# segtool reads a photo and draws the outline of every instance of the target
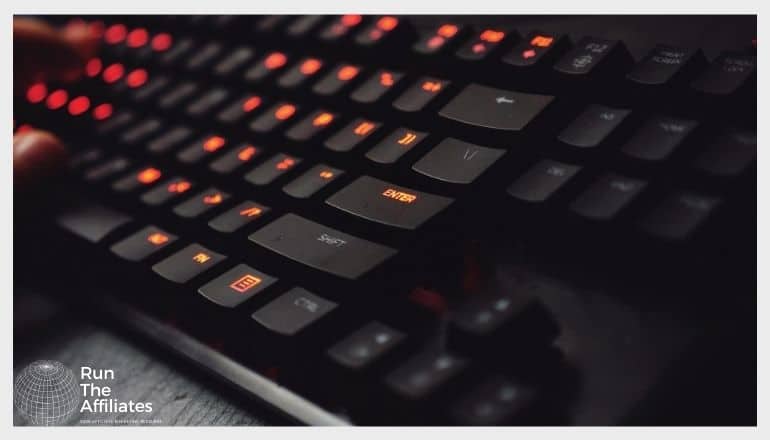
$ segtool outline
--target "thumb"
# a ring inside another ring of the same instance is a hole
[[[13,136],[13,158],[14,186],[15,190],[22,189],[30,189],[55,174],[65,165],[66,151],[60,140],[51,133],[38,130],[32,130]]]

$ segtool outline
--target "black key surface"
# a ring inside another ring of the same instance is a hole
[[[186,164],[191,164],[199,162],[205,157],[215,154],[223,149],[227,145],[227,141],[223,137],[216,135],[207,135],[192,143],[186,148],[180,151],[176,156],[179,161]]]
[[[294,169],[303,159],[279,153],[258,166],[244,176],[245,180],[256,185],[265,185],[269,184],[282,175]]]
[[[296,64],[290,69],[278,78],[277,83],[279,86],[290,89],[292,88],[296,88],[306,83],[310,78],[314,78],[324,67],[324,62],[317,58],[304,58]]]
[[[672,240],[682,240],[691,236],[702,223],[706,221],[722,201],[718,198],[704,195],[690,191],[679,191],[668,196],[646,216],[640,222],[643,229],[653,235]]]
[[[339,152],[346,152],[351,150],[375,133],[381,127],[381,123],[361,118],[358,118],[327,139],[324,144],[328,149]]]
[[[755,160],[757,153],[757,142],[756,131],[736,131],[719,135],[706,145],[703,152],[695,157],[694,166],[700,170],[712,175],[726,177],[741,175]]]
[[[369,104],[377,102],[380,98],[395,87],[402,79],[404,75],[400,72],[389,70],[379,70],[352,92],[350,96],[353,101],[364,104]]]
[[[314,294],[302,288],[295,287],[258,310],[251,315],[253,319],[271,331],[288,336],[294,335],[315,322],[319,319],[332,311],[337,307],[336,303]]]
[[[387,225],[405,229],[415,229],[450,205],[453,199],[394,185],[388,182],[366,176],[362,176],[327,199],[326,203],[341,210],[362,218]]]
[[[530,202],[544,202],[550,198],[553,194],[566,184],[581,168],[579,165],[573,165],[547,159],[538,163],[529,170],[510,185],[507,190],[508,194],[520,200]]]
[[[212,251],[196,243],[194,243],[154,265],[151,269],[157,274],[170,281],[181,284],[185,283],[197,276],[213,267],[226,259],[227,257]]]
[[[250,298],[266,289],[277,281],[275,277],[268,275],[245,264],[239,264],[218,277],[199,288],[198,292],[206,298],[219,305],[230,308],[236,307]]]
[[[665,159],[677,149],[697,126],[698,121],[657,115],[645,123],[621,149],[625,154],[638,159],[650,161],[659,161]]]
[[[148,191],[141,196],[142,202],[152,206],[160,205],[187,193],[194,185],[192,182],[185,178],[177,177],[168,180],[162,184]]]
[[[456,52],[456,56],[460,59],[467,61],[480,61],[485,59],[501,45],[508,35],[508,32],[502,29],[487,28],[476,34],[473,38],[468,41]]]
[[[352,82],[360,73],[361,67],[356,65],[348,64],[341,64],[329,72],[313,86],[312,91],[317,94],[324,96],[330,96],[337,93]]]
[[[480,384],[476,386],[466,395],[452,405],[450,412],[454,420],[462,424],[484,426],[504,424],[509,421],[515,419],[517,415],[526,410],[531,406],[537,395],[536,388],[499,376],[495,376],[485,380]]]
[[[294,125],[286,131],[285,136],[289,139],[299,142],[308,141],[334,124],[339,115],[325,110],[312,113]]]
[[[84,179],[89,182],[94,182],[102,180],[108,177],[113,176],[126,170],[132,163],[126,158],[122,156],[117,156],[105,162],[96,165],[87,169],[84,173]]]
[[[286,121],[292,119],[297,111],[297,107],[287,102],[283,102],[275,105],[252,121],[248,127],[253,131],[259,133],[265,133],[272,130]]]
[[[697,51],[659,44],[652,49],[648,55],[638,63],[635,66],[632,71],[627,74],[627,78],[631,81],[639,84],[648,85],[660,85],[669,84],[680,73],[684,70]]]
[[[330,348],[327,353],[337,364],[352,370],[360,370],[374,363],[396,347],[405,339],[406,335],[401,332],[381,323],[374,321],[364,326]]]
[[[463,26],[455,23],[445,23],[426,33],[411,47],[414,51],[420,54],[427,55],[435,54],[440,52],[446,48],[451,46],[454,42],[460,38],[463,33]]]
[[[121,142],[131,145],[138,143],[145,140],[159,131],[163,125],[162,120],[152,117],[142,121],[125,131],[120,137]]]
[[[97,126],[96,131],[98,135],[108,135],[121,128],[128,125],[135,119],[135,115],[129,111],[124,110],[117,113],[107,120]]]
[[[439,115],[448,119],[472,126],[509,131],[521,131],[554,100],[554,96],[522,93],[488,87],[475,84],[471,84],[467,87],[440,110]]]
[[[286,214],[249,236],[250,240],[281,255],[306,265],[347,279],[357,279],[395,254],[396,250],[370,241],[353,236],[303,218],[294,214]]]
[[[592,37],[585,37],[571,50],[560,59],[554,67],[554,69],[562,73],[570,75],[588,75],[595,70],[610,53],[622,44],[618,41]]]
[[[220,61],[215,66],[213,70],[214,74],[220,76],[227,76],[231,75],[244,66],[252,59],[255,54],[253,49],[247,46],[241,46],[236,48]]]
[[[447,182],[461,184],[468,184],[472,182],[505,154],[505,150],[484,147],[466,142],[453,138],[447,138],[440,143],[413,165],[413,170],[432,178]]]
[[[306,198],[310,197],[324,187],[336,179],[345,172],[341,170],[324,164],[319,164],[310,169],[283,187],[283,191],[293,197],[300,198]]]
[[[111,246],[110,249],[113,253],[126,260],[131,261],[140,261],[171,244],[177,240],[177,236],[155,226],[148,226]]]
[[[170,89],[159,98],[158,103],[159,108],[165,110],[169,110],[179,106],[185,101],[193,96],[199,89],[198,85],[190,81],[185,81]]]
[[[406,112],[417,112],[423,109],[437,96],[450,86],[449,81],[428,77],[422,77],[393,102],[394,108]]]
[[[260,155],[262,151],[260,148],[244,143],[225,153],[213,161],[208,165],[211,170],[221,174],[227,174],[232,172],[244,165],[254,162]]]
[[[231,233],[252,222],[262,218],[268,212],[270,208],[251,201],[246,201],[230,209],[211,220],[208,224],[214,230],[225,233]]]
[[[223,52],[224,46],[217,42],[209,42],[191,53],[185,65],[186,69],[193,71],[201,71],[210,64]]]
[[[162,175],[161,171],[155,167],[149,166],[131,173],[115,181],[111,186],[113,190],[120,192],[128,192],[133,191],[143,186],[148,186],[154,184]]]
[[[571,206],[572,211],[584,217],[595,220],[609,220],[613,218],[627,205],[633,201],[646,186],[646,181],[614,174],[608,174],[601,178],[593,184],[574,201]]]
[[[402,366],[387,376],[386,381],[389,387],[404,397],[411,399],[419,399],[427,397],[467,367],[468,363],[466,359],[446,353],[429,351],[411,358]]]
[[[163,75],[156,75],[151,78],[148,81],[144,86],[132,92],[130,98],[135,102],[141,103],[154,97],[163,90],[171,83],[171,79],[167,76]]]
[[[245,80],[251,83],[258,83],[273,73],[281,69],[285,66],[287,60],[286,55],[280,52],[273,52],[266,55],[246,71],[244,75]]]
[[[326,17],[321,15],[307,15],[305,16],[301,16],[297,18],[288,25],[286,29],[286,34],[292,37],[299,38],[307,35]]]
[[[404,128],[398,128],[378,143],[366,153],[366,157],[372,161],[384,164],[391,164],[395,162],[402,156],[420,143],[425,138],[426,133]]]
[[[756,56],[744,54],[737,52],[727,52],[722,54],[699,76],[690,84],[692,88],[702,93],[710,95],[723,96],[731,95],[744,85],[748,79],[753,76],[756,68]]]
[[[230,198],[230,194],[224,192],[212,187],[179,204],[173,208],[173,212],[183,218],[195,218],[207,212],[212,209],[222,205],[227,200]]]
[[[151,153],[158,154],[164,153],[171,150],[184,141],[190,138],[194,131],[185,126],[180,126],[178,125],[166,130],[161,130],[161,134],[147,143],[147,148]]]
[[[210,89],[189,104],[186,109],[187,114],[192,117],[203,117],[208,115],[212,111],[223,103],[229,98],[230,94],[224,87],[215,87]]]
[[[161,56],[160,61],[161,65],[170,66],[183,59],[183,57],[192,51],[195,45],[195,44],[190,38],[183,38],[185,39],[180,39],[174,42],[173,46]]]
[[[72,205],[56,216],[56,222],[59,226],[80,237],[92,243],[97,243],[103,239],[110,233],[125,224],[131,221],[131,217],[122,213],[95,203],[87,202],[80,202]]]
[[[241,121],[247,116],[264,107],[264,99],[258,95],[250,94],[245,95],[226,107],[218,113],[217,120],[226,124],[234,124]]]
[[[594,104],[585,109],[578,117],[559,134],[558,139],[562,142],[572,146],[583,148],[588,148],[595,147],[602,143],[625,119],[632,111],[625,109],[613,108],[601,105]]]

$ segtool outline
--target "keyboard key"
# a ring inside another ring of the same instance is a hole
[[[190,81],[184,81],[164,94],[159,98],[158,105],[159,108],[165,110],[170,110],[177,107],[197,93],[199,89],[198,85]]]
[[[449,81],[442,80],[429,77],[423,77],[413,85],[394,101],[393,106],[397,109],[406,112],[415,112],[420,111],[439,94],[450,85]]]
[[[239,69],[246,65],[255,55],[253,49],[247,46],[241,46],[232,50],[232,52],[216,64],[213,70],[214,74],[221,77],[232,75]]]
[[[271,331],[287,336],[291,336],[296,334],[336,308],[338,304],[320,297],[302,288],[295,287],[252,314],[252,318]]]
[[[402,366],[387,376],[386,381],[389,387],[404,397],[411,399],[418,399],[425,398],[466,368],[468,363],[466,359],[454,356],[450,354],[430,351],[416,356],[410,359]]]
[[[595,220],[611,220],[645,188],[646,182],[636,179],[609,173],[594,183],[573,202],[571,206],[572,211],[584,217]]]
[[[314,93],[324,96],[330,96],[337,93],[346,86],[352,83],[359,74],[361,69],[360,66],[349,64],[341,64],[331,71],[318,82],[314,85],[312,89]]]
[[[254,29],[259,33],[271,33],[277,31],[280,25],[285,21],[287,17],[283,15],[268,15],[260,18],[256,23]]]
[[[644,85],[662,85],[669,84],[682,72],[686,70],[687,66],[698,52],[694,50],[690,50],[666,45],[656,45],[646,57],[639,62],[627,76],[630,81]]]
[[[262,151],[261,149],[252,145],[243,143],[236,148],[232,149],[210,163],[209,167],[211,170],[221,174],[229,174],[245,164],[252,163],[255,159],[259,157]]]
[[[368,324],[353,333],[329,349],[327,353],[335,362],[344,367],[353,370],[361,370],[375,362],[399,345],[407,337],[401,332],[376,321]]]
[[[413,165],[413,170],[432,178],[447,182],[461,184],[468,184],[472,182],[501,157],[505,154],[504,150],[489,148],[465,142],[452,138],[447,138],[440,143]]]
[[[178,252],[154,265],[151,269],[157,274],[170,281],[181,284],[185,283],[223,261],[228,257],[212,251],[196,243],[188,246]]]
[[[336,208],[365,219],[387,225],[405,229],[416,229],[426,221],[446,208],[452,203],[453,199],[397,186],[385,181],[366,176],[362,176],[327,199],[326,203]]]
[[[295,105],[285,102],[277,104],[250,123],[249,128],[253,131],[259,133],[267,133],[286,121],[292,119],[295,115],[297,111],[297,107]]]
[[[171,83],[171,79],[167,76],[163,75],[155,75],[142,87],[130,93],[130,97],[134,102],[141,103],[155,97]]]
[[[337,41],[348,35],[351,31],[361,24],[363,19],[361,15],[349,14],[341,16],[333,22],[329,24],[320,31],[318,35],[321,40],[329,43]]]
[[[366,153],[366,157],[371,160],[383,164],[390,164],[394,163],[403,155],[419,144],[425,138],[426,133],[404,128],[400,128],[395,130]]]
[[[469,394],[453,405],[450,411],[454,420],[464,425],[471,425],[484,426],[505,424],[530,407],[536,398],[537,393],[534,387],[525,385],[506,379],[501,376],[493,376],[471,390]]]
[[[563,35],[538,31],[533,31],[512,49],[502,60],[506,64],[520,68],[531,68],[544,65],[550,60],[558,56],[567,45],[566,39]]]
[[[485,59],[491,53],[497,49],[507,36],[507,31],[500,29],[487,28],[478,33],[458,50],[456,55],[459,59],[467,61],[479,61]]]
[[[224,48],[222,44],[215,42],[210,42],[195,50],[197,51],[192,52],[185,65],[185,68],[190,71],[201,71],[210,64],[223,52]]]
[[[160,205],[172,199],[176,198],[190,190],[194,186],[188,179],[176,177],[167,181],[143,194],[140,199],[146,204],[154,206]]]
[[[171,150],[182,142],[190,138],[193,132],[192,130],[185,126],[175,126],[167,130],[161,130],[161,134],[147,144],[148,151],[155,154],[161,154]]]
[[[285,88],[296,88],[302,85],[319,73],[324,66],[324,62],[317,58],[304,58],[280,77],[277,82],[278,85]]]
[[[210,135],[200,139],[178,153],[176,157],[181,162],[187,164],[192,164],[198,162],[205,157],[216,153],[226,146],[227,142],[224,137],[217,135]]]
[[[110,134],[119,129],[128,125],[135,119],[135,115],[128,111],[120,111],[109,119],[97,126],[96,131],[98,135],[105,136]]]
[[[396,254],[397,250],[344,233],[293,214],[286,214],[249,236],[250,240],[257,244],[293,260],[314,268],[348,279],[357,279]]]
[[[364,28],[356,35],[355,40],[356,44],[366,47],[370,47],[379,44],[387,40],[389,36],[397,33],[397,30],[404,26],[400,22],[398,18],[391,16],[381,16],[372,24]]]
[[[195,218],[221,205],[230,198],[230,194],[221,191],[212,187],[181,203],[173,208],[173,212],[183,218]]]
[[[96,182],[125,171],[132,164],[126,157],[118,156],[100,164],[94,166],[88,169],[84,173],[84,179],[89,182]]]
[[[507,190],[508,194],[520,200],[528,202],[544,202],[550,198],[553,194],[566,184],[581,168],[580,166],[568,164],[546,159],[538,163],[510,185]]]
[[[368,120],[362,118],[358,118],[326,140],[325,145],[328,149],[339,152],[346,152],[351,150],[360,144],[371,135],[375,133],[381,126],[381,123]]]
[[[195,45],[192,40],[188,38],[184,38],[176,41],[172,47],[161,56],[160,61],[161,64],[168,67],[183,59],[183,57],[192,51]]]
[[[592,37],[585,37],[571,50],[559,60],[553,68],[559,72],[570,75],[588,75],[595,71],[600,64],[614,51],[620,47],[622,43],[616,40],[610,40]]]
[[[145,140],[159,131],[163,124],[158,118],[149,118],[142,121],[125,131],[120,137],[120,142],[131,145],[138,143]]]
[[[85,202],[79,202],[69,206],[61,213],[57,215],[56,222],[59,226],[76,235],[92,243],[97,243],[104,239],[108,234],[131,221],[131,217],[122,213],[95,203]]]
[[[435,29],[423,36],[418,42],[413,45],[413,50],[418,53],[423,54],[433,54],[438,53],[445,48],[450,46],[459,39],[463,32],[462,26],[454,23],[445,23],[440,25]]]
[[[572,146],[582,148],[589,148],[596,147],[606,140],[609,135],[620,125],[631,112],[630,110],[614,108],[596,104],[592,104],[587,108],[568,126],[558,136],[559,141]]]
[[[379,70],[351,93],[351,99],[356,102],[363,104],[369,104],[377,102],[384,95],[389,91],[393,89],[396,85],[403,77],[403,73],[390,70]]]
[[[149,226],[114,244],[110,249],[116,255],[126,260],[135,262],[143,260],[149,256],[176,241],[178,237],[163,230],[155,226]]]
[[[221,87],[214,87],[190,103],[186,108],[186,112],[189,116],[198,118],[206,116],[217,107],[226,101],[230,95],[228,91]]]
[[[247,115],[254,114],[254,112],[264,106],[264,99],[259,96],[251,94],[247,94],[223,109],[217,116],[217,120],[226,124],[234,124],[244,119]]]
[[[755,161],[757,152],[756,131],[738,131],[719,135],[707,144],[703,152],[696,157],[694,163],[695,167],[707,173],[717,176],[727,177],[740,175]]]
[[[725,96],[731,95],[744,85],[754,74],[756,67],[756,56],[748,55],[732,52],[727,52],[722,54],[711,64],[707,70],[698,77],[691,83],[691,87],[697,91],[708,95]]]
[[[247,201],[240,204],[218,216],[213,219],[208,223],[211,228],[220,232],[227,233],[232,233],[249,223],[263,217],[265,213],[269,211],[269,208],[251,201]]]
[[[270,159],[259,165],[244,176],[245,180],[255,185],[266,185],[271,183],[277,178],[295,168],[303,159],[279,153],[275,155]]]
[[[261,81],[273,73],[283,68],[286,64],[288,60],[286,54],[279,52],[272,52],[267,54],[260,60],[245,72],[244,77],[245,80],[251,83],[256,83]]]
[[[686,138],[698,125],[697,121],[657,115],[645,123],[623,147],[622,151],[626,154],[637,159],[652,161],[659,161],[665,159],[671,154],[683,143]]]
[[[641,227],[650,234],[672,240],[682,240],[691,236],[698,228],[713,212],[722,201],[717,198],[703,195],[689,191],[679,191],[670,195],[658,206],[641,221]]]
[[[112,189],[119,192],[129,192],[137,189],[143,186],[148,186],[154,184],[161,178],[162,174],[160,170],[154,167],[145,167],[138,171],[130,174],[116,181],[112,185]]]
[[[344,173],[343,171],[323,164],[319,164],[310,169],[294,180],[283,187],[284,192],[296,198],[308,198],[330,183]]]
[[[307,15],[305,16],[301,16],[295,19],[286,27],[286,34],[291,37],[298,38],[308,35],[325,17],[321,15]]]
[[[507,131],[521,131],[554,100],[553,96],[522,93],[488,87],[475,84],[471,84],[441,109],[439,116],[472,126]]]
[[[263,291],[276,282],[276,278],[259,271],[245,264],[239,264],[223,274],[198,289],[199,293],[209,300],[224,307],[232,308],[239,305],[255,295]]]
[[[286,131],[285,135],[289,139],[299,142],[308,141],[329,127],[334,124],[339,115],[325,110],[312,113]]]

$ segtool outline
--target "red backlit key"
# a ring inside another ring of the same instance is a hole
[[[220,151],[226,146],[227,142],[224,137],[217,135],[210,135],[202,138],[193,143],[189,146],[178,153],[177,158],[180,162],[188,164],[196,163],[207,156],[215,154]]]
[[[284,192],[296,198],[306,198],[310,197],[344,173],[343,171],[323,164],[319,164],[310,169],[283,187]]]
[[[413,85],[394,101],[393,105],[396,109],[407,112],[416,112],[421,110],[437,96],[449,87],[451,82],[429,77],[422,77]]]
[[[467,61],[479,61],[485,59],[500,46],[509,34],[507,30],[492,28],[487,28],[480,31],[469,41],[465,44],[457,51],[456,56],[461,59]]]
[[[263,186],[271,183],[277,178],[294,169],[302,160],[302,159],[284,154],[276,154],[270,159],[259,165],[244,176],[245,180],[255,185]]]
[[[375,21],[370,25],[365,27],[356,35],[355,40],[357,44],[365,47],[372,46],[379,44],[388,39],[404,26],[398,18],[393,16],[382,16],[375,19]]]
[[[389,70],[379,70],[351,93],[351,99],[357,102],[367,104],[373,103],[379,100],[384,95],[395,88],[399,82],[403,77],[403,73]]]
[[[253,131],[259,133],[267,133],[286,121],[291,119],[295,116],[298,109],[295,105],[285,102],[275,105],[250,123],[249,128]]]
[[[217,116],[217,120],[223,123],[230,124],[234,124],[240,121],[249,114],[253,114],[265,106],[265,101],[263,97],[251,94],[247,94],[221,110]]]
[[[332,126],[338,117],[338,115],[325,110],[321,110],[310,114],[305,118],[287,130],[285,134],[287,138],[295,141],[300,142],[309,140],[329,127]]]
[[[182,284],[187,282],[207,270],[225,260],[227,257],[212,251],[196,243],[188,246],[178,252],[156,264],[151,268],[154,272],[166,279],[173,282]]]
[[[530,33],[520,42],[503,58],[503,62],[516,67],[532,67],[547,64],[547,61],[553,59],[562,53],[567,48],[568,44],[567,40],[562,35],[537,31],[534,31]]]
[[[192,117],[201,117],[208,116],[211,111],[218,107],[228,99],[230,95],[229,91],[221,87],[215,87],[210,89],[202,95],[195,99],[187,106],[186,111],[187,114]]]
[[[194,185],[191,181],[185,178],[176,177],[168,180],[143,194],[141,197],[142,202],[151,206],[155,206],[163,204],[172,199],[188,194],[188,192]]]
[[[126,260],[135,262],[143,260],[146,258],[176,241],[178,237],[163,230],[155,226],[148,226],[111,246],[110,249],[114,254]]]
[[[218,76],[223,77],[231,75],[244,66],[255,56],[254,51],[249,47],[244,46],[236,48],[227,56],[216,64],[213,70],[214,74]]]
[[[129,192],[139,188],[154,185],[162,176],[162,172],[157,168],[152,166],[148,166],[134,172],[116,181],[112,185],[112,189],[119,192]]]
[[[160,154],[169,151],[190,137],[193,133],[191,129],[185,126],[176,126],[162,131],[160,135],[147,143],[147,150],[154,154]]]
[[[324,65],[324,62],[318,58],[304,58],[278,79],[277,84],[282,87],[287,88],[295,88],[301,86],[310,78],[314,78],[322,69]]]
[[[421,54],[435,54],[451,46],[460,39],[464,32],[464,27],[454,23],[445,23],[440,25],[433,31],[423,36],[413,47],[414,51]]]
[[[325,96],[329,96],[338,92],[346,86],[350,85],[360,74],[361,67],[356,65],[348,64],[341,64],[331,71],[314,85],[312,89],[314,93]]]
[[[221,174],[227,174],[246,164],[252,163],[255,159],[259,157],[261,153],[261,149],[250,144],[242,144],[236,148],[229,151],[210,163],[209,167],[211,170]]]
[[[204,191],[177,205],[173,208],[173,212],[177,215],[184,218],[195,218],[207,212],[212,209],[222,206],[223,203],[230,198],[230,194],[221,191],[213,187]]]
[[[386,137],[366,153],[366,157],[375,162],[385,164],[390,164],[396,162],[401,156],[410,151],[422,141],[425,137],[426,133],[404,128],[399,128]]]
[[[258,293],[266,289],[278,280],[274,277],[256,270],[249,266],[244,264],[240,264],[201,287],[198,292],[211,301],[221,306],[231,308],[239,305]]]
[[[363,17],[359,15],[350,14],[341,16],[333,22],[322,29],[319,33],[319,38],[324,41],[329,42],[337,41],[349,34],[352,29],[354,29],[362,23]]]
[[[351,150],[362,143],[366,139],[376,132],[380,128],[381,123],[358,118],[326,140],[325,145],[328,149],[339,152],[346,152]]]
[[[272,52],[267,54],[255,64],[245,72],[244,77],[245,80],[251,83],[256,83],[261,81],[274,72],[283,68],[286,64],[288,60],[286,54],[279,52]]]
[[[262,218],[271,209],[263,205],[250,201],[246,201],[225,212],[211,220],[208,224],[214,230],[225,233],[231,233],[252,222]]]

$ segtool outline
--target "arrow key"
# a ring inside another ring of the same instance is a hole
[[[481,146],[465,142],[452,138],[447,138],[440,143],[412,166],[414,170],[427,176],[450,183],[467,184],[472,182],[503,155],[506,151]]]

